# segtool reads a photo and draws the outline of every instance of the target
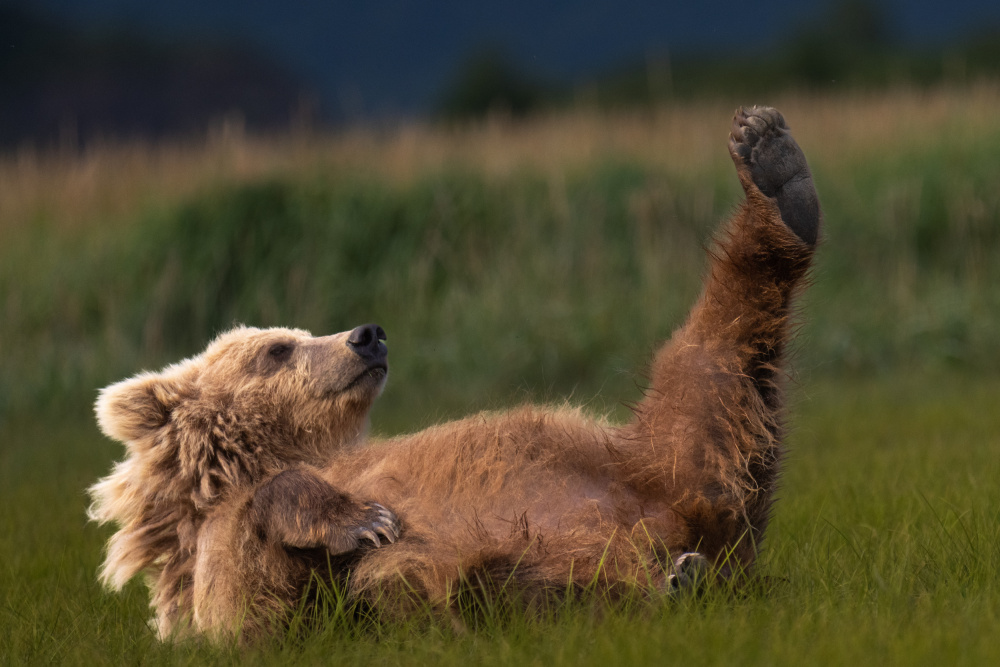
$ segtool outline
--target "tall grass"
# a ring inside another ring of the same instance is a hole
[[[48,263],[32,252],[36,239],[23,240],[4,265],[0,282],[8,296],[2,335],[26,351],[5,365],[0,390],[13,410],[46,403],[60,405],[80,392],[147,364],[159,364],[200,349],[208,338],[238,321],[261,325],[295,325],[321,332],[339,331],[368,320],[377,320],[389,331],[395,385],[417,377],[436,386],[443,403],[539,379],[565,392],[584,380],[592,386],[616,375],[616,366],[637,366],[654,339],[676,322],[697,284],[700,264],[696,246],[726,205],[714,192],[702,211],[655,221],[650,207],[691,206],[633,166],[605,165],[593,173],[569,177],[558,193],[530,173],[492,183],[477,175],[447,172],[400,190],[370,180],[278,181],[221,189],[162,213],[148,214],[129,229],[42,242],[55,252]],[[673,283],[673,290],[648,289],[663,282]],[[688,248],[671,251],[682,240]]]
[[[5,235],[46,223],[57,231],[128,224],[147,208],[159,208],[223,184],[239,184],[274,177],[297,180],[304,175],[358,173],[395,185],[406,185],[449,167],[473,171],[494,179],[530,168],[554,178],[566,170],[585,169],[606,159],[633,162],[679,174],[729,169],[723,141],[734,106],[764,102],[782,108],[813,161],[843,167],[880,156],[901,146],[920,148],[939,144],[943,135],[965,144],[994,131],[1000,83],[985,80],[973,86],[920,89],[900,87],[886,92],[790,95],[764,100],[733,97],[663,106],[642,111],[600,111],[583,108],[511,123],[497,118],[463,126],[445,127],[412,123],[375,129],[358,129],[334,134],[246,135],[237,126],[221,126],[207,136],[169,142],[94,143],[81,153],[25,149],[0,156],[0,233]]]
[[[666,109],[647,118],[574,116],[507,128],[489,125],[476,129],[379,139],[354,170],[333,149],[354,145],[352,137],[335,138],[329,163],[248,180],[240,172],[187,198],[148,206],[105,225],[84,200],[76,217],[43,207],[10,223],[0,265],[0,346],[14,351],[0,368],[0,417],[38,408],[73,409],[97,387],[143,367],[160,365],[200,350],[210,337],[235,323],[300,326],[321,334],[376,320],[389,331],[393,377],[384,402],[385,424],[427,420],[499,402],[573,394],[581,401],[612,395],[610,408],[634,397],[644,358],[679,322],[696,293],[709,236],[740,196],[725,147],[728,110],[719,110],[710,124],[704,106]],[[812,163],[826,213],[825,243],[806,306],[800,368],[835,373],[952,365],[997,371],[1000,354],[1000,268],[994,260],[1000,247],[1000,131],[980,116],[985,100],[998,101],[1000,90],[982,86],[961,97],[954,91],[889,98],[808,98],[787,100],[786,113]],[[415,141],[414,153],[448,155],[423,176],[399,178],[367,168],[402,153]],[[130,181],[108,162],[81,157],[96,182]],[[583,160],[569,135],[592,147],[608,141],[607,155]],[[292,137],[285,158],[324,153]],[[524,142],[536,135],[549,141],[553,154],[531,152]],[[500,155],[523,165],[493,173],[488,165]],[[645,127],[658,150],[637,143]],[[70,159],[54,175],[83,169]],[[856,134],[871,139],[883,133],[877,146],[860,144]],[[258,172],[278,161],[263,152]],[[207,148],[191,167],[212,162]],[[191,177],[176,163],[175,183]],[[469,139],[484,167],[474,169]],[[138,168],[136,191],[149,187]]]

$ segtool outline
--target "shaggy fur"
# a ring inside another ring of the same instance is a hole
[[[160,637],[191,631],[212,636],[258,636],[301,600],[314,573],[337,580],[354,596],[403,611],[408,595],[446,609],[464,589],[495,595],[497,581],[532,601],[577,585],[666,587],[675,568],[670,556],[698,551],[719,577],[752,566],[768,521],[782,449],[781,361],[790,333],[791,302],[807,271],[819,230],[819,206],[805,159],[775,109],[755,108],[736,112],[729,145],[746,198],[716,246],[703,293],[685,323],[655,356],[650,387],[629,424],[613,425],[587,417],[576,409],[524,407],[497,414],[485,413],[384,442],[365,442],[368,409],[382,388],[386,369],[382,330],[372,325],[321,339],[299,330],[238,328],[217,338],[203,354],[155,373],[147,373],[103,389],[96,407],[103,432],[126,443],[127,457],[92,489],[91,518],[117,524],[102,572],[104,582],[116,589],[141,572],[149,582]]]

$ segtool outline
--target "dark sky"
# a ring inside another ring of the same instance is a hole
[[[760,52],[800,26],[821,16],[829,4],[786,0],[675,2],[656,0],[509,0],[501,3],[464,0],[31,0],[26,6],[86,30],[133,29],[163,39],[221,38],[254,46],[291,68],[317,89],[324,106],[380,115],[427,110],[463,58],[486,45],[498,46],[526,70],[567,83],[642,57],[644,53],[735,51]],[[894,0],[880,3],[895,37],[908,44],[934,46],[984,25],[1000,25],[1000,3],[996,0],[966,0],[955,2]]]

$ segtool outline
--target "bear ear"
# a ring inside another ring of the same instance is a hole
[[[140,439],[165,425],[168,421],[172,410],[183,400],[184,384],[177,379],[154,373],[144,373],[101,389],[95,408],[99,426],[107,436],[126,443]]]

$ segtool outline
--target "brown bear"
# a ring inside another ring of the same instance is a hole
[[[653,358],[649,387],[629,423],[618,425],[588,417],[576,409],[529,407],[482,414],[382,442],[366,440],[368,412],[388,373],[384,332],[374,324],[318,339],[301,330],[237,328],[216,338],[204,353],[156,373],[145,373],[102,390],[96,409],[101,429],[126,444],[126,458],[92,488],[91,519],[119,524],[109,543],[101,579],[116,589],[140,572],[148,582],[160,637],[189,633],[249,639],[264,633],[301,602],[314,576],[338,584],[354,599],[405,610],[407,598],[444,610],[472,586],[480,596],[515,590],[528,603],[578,587],[682,589],[696,577],[723,577],[751,568],[767,526],[782,450],[782,363],[790,332],[791,303],[811,261],[821,221],[818,200],[805,158],[776,109],[756,107],[736,111],[728,146],[746,197],[717,244],[702,294],[685,323]]]

